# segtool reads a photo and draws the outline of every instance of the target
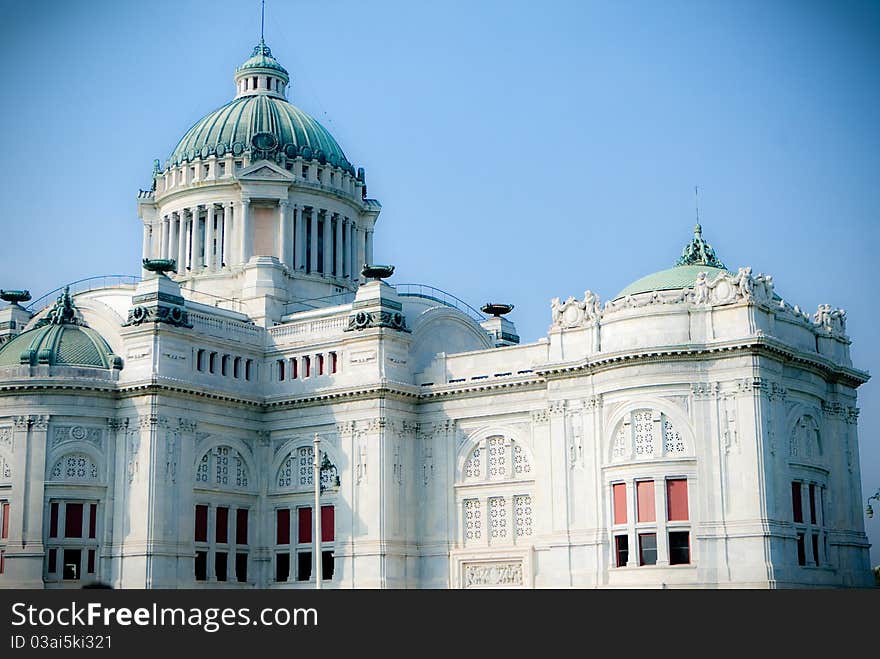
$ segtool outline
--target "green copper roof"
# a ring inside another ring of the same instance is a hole
[[[693,286],[700,272],[706,272],[710,280],[715,278],[719,274],[727,270],[701,265],[692,265],[690,266],[678,266],[651,274],[641,278],[629,285],[617,294],[614,299],[618,299],[630,295],[663,290],[678,289]]]
[[[282,73],[285,79],[289,79],[288,73],[284,67],[273,57],[271,51],[262,38],[260,42],[253,50],[251,57],[242,64],[236,71],[237,73],[244,70],[257,69],[270,69]]]
[[[612,299],[617,299],[636,294],[665,290],[678,289],[693,286],[700,272],[706,272],[710,281],[719,274],[727,271],[723,263],[717,258],[713,249],[702,237],[701,226],[697,224],[694,230],[694,236],[691,242],[686,245],[681,256],[678,260],[675,267],[650,274],[635,281],[622,290]]]
[[[300,156],[309,159],[313,158],[347,170],[354,176],[354,169],[333,137],[320,123],[284,99],[264,94],[237,98],[206,116],[189,129],[172,153],[169,164],[176,165],[181,162],[214,154],[223,155],[231,151],[235,156],[255,147],[265,148],[264,143],[252,144],[254,135],[267,133],[273,136],[277,142],[272,146],[290,158]]]
[[[34,366],[40,364],[80,367],[113,368],[118,369],[122,367],[121,359],[113,354],[107,342],[95,331],[80,324],[76,319],[69,293],[65,291],[47,317],[34,328],[15,337],[0,348],[0,367],[27,364]]]

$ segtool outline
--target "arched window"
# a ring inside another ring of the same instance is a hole
[[[532,466],[526,451],[517,442],[499,435],[488,438],[476,446],[472,451],[465,462],[463,473],[464,481],[492,481],[525,478],[532,478]]]
[[[205,453],[197,466],[196,477],[196,485],[220,489],[248,489],[250,485],[249,471],[244,459],[236,449],[228,446],[218,446]]]
[[[789,450],[791,459],[818,460],[822,454],[819,428],[814,418],[808,414],[804,414],[799,418],[791,432]]]
[[[99,480],[99,474],[98,467],[89,456],[83,453],[72,453],[62,457],[61,459],[57,461],[50,472],[52,480],[61,481],[86,482],[93,482]]]
[[[679,456],[687,454],[687,446],[681,431],[675,427],[666,414],[653,409],[638,409],[627,413],[618,424],[614,434],[611,459],[615,462],[621,461],[649,459],[666,456]]]
[[[313,446],[302,446],[289,453],[282,463],[277,475],[276,482],[278,489],[290,489],[296,491],[306,490],[310,491],[313,486]],[[324,472],[321,476],[323,485],[325,489],[333,486],[331,474]]]

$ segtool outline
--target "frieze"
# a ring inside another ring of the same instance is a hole
[[[406,332],[410,332],[406,325],[406,321],[405,317],[401,312],[379,311],[367,312],[369,311],[360,311],[349,317],[347,326],[344,331],[359,331],[377,327],[388,328]]]
[[[136,306],[130,309],[127,320],[123,326],[138,326],[145,323],[162,323],[177,327],[192,328],[192,324],[189,322],[188,313],[184,308],[177,306],[168,307],[159,305],[150,307],[142,306]]]
[[[467,563],[463,564],[464,588],[487,586],[523,586],[523,566],[521,561],[505,561],[490,563]]]
[[[691,384],[691,391],[694,398],[701,399],[710,398],[717,395],[719,390],[719,382],[696,382]]]

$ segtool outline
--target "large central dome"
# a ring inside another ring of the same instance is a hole
[[[284,95],[290,80],[287,71],[272,55],[262,38],[250,57],[235,72],[237,95],[235,99],[196,122],[181,139],[170,156],[166,167],[215,155],[219,157],[231,153],[237,156],[247,152],[260,151],[262,157],[277,158],[282,154],[288,158],[302,157],[308,160],[312,159],[343,169],[354,175],[355,171],[339,145],[326,128],[313,118],[289,102]]]

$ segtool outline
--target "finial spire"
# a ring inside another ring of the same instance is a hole
[[[265,0],[261,0],[261,42],[265,41],[264,40],[264,16],[265,4]]]
[[[692,241],[683,249],[682,254],[676,263],[675,266],[704,265],[710,267],[722,269],[726,269],[724,265],[717,257],[712,246],[703,239],[701,230],[701,226],[698,222],[694,228],[694,233]]]
[[[695,203],[696,219],[696,223],[699,228],[700,225],[699,215],[698,194],[698,186],[695,186]]]

